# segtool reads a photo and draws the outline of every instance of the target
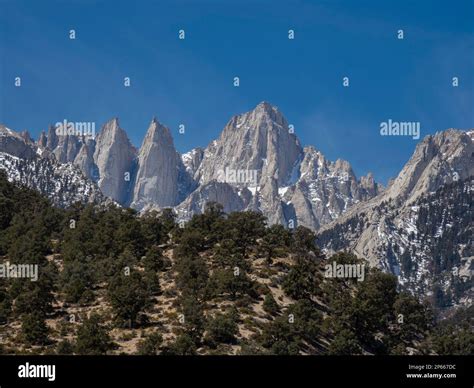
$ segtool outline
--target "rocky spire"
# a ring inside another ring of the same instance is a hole
[[[42,148],[45,148],[47,145],[47,139],[46,132],[43,130],[42,130],[39,138],[38,139],[37,145]]]
[[[56,147],[58,143],[58,137],[56,133],[56,129],[53,125],[49,125],[48,128],[47,142],[46,146],[49,150],[53,151]]]
[[[144,208],[148,205],[162,208],[177,205],[179,198],[178,181],[180,170],[185,170],[181,159],[174,146],[172,137],[168,128],[164,126],[155,118],[153,118],[139,151],[137,171],[133,194],[133,198],[131,206],[140,210]]]
[[[105,124],[96,138],[95,150],[93,156],[94,162],[97,167],[99,177],[98,186],[105,195],[121,203],[126,203],[133,173],[133,163],[135,156],[135,149],[130,142],[124,130],[120,128],[118,119],[114,118]],[[84,166],[90,166],[90,161],[84,161]],[[82,151],[82,155],[87,154],[87,149]]]

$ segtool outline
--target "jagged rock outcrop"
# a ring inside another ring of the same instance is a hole
[[[370,225],[359,234],[348,237],[345,245],[350,246],[360,255],[365,257],[377,265],[380,259],[378,251],[382,234],[380,229],[386,214],[378,210],[382,204],[390,204],[400,212],[421,196],[434,192],[445,184],[468,178],[474,176],[474,165],[473,161],[474,145],[471,133],[450,129],[426,137],[417,146],[414,153],[398,175],[382,193],[368,201],[356,205],[335,221],[323,227],[321,233],[337,226],[345,224],[358,215],[364,214]]]
[[[80,168],[86,177],[96,182],[102,192],[106,196],[123,205],[127,203],[129,199],[134,170],[134,161],[136,157],[136,150],[130,142],[124,130],[120,127],[118,119],[114,118],[104,125],[96,138],[91,134],[71,134],[66,131],[58,134],[58,129],[53,126],[49,126],[47,136],[43,131],[36,144],[39,153],[46,158],[53,158],[61,163],[72,163]]]
[[[124,130],[120,127],[117,117],[106,123],[102,128],[95,140],[95,147],[93,159],[98,171],[98,185],[103,194],[115,200],[119,203],[124,204],[128,201],[132,180],[134,168],[134,162],[136,151],[130,142]],[[82,151],[81,158],[77,162],[82,164],[85,169],[90,168],[91,164],[90,160],[83,160],[82,156],[86,156],[90,150],[86,149]]]
[[[46,147],[53,152],[58,144],[58,137],[56,132],[56,128],[52,125],[49,125],[48,128],[47,138]]]
[[[190,201],[204,201],[206,193],[210,195],[209,202],[218,197],[225,209],[261,211],[268,219],[269,224],[278,223],[292,227],[302,225],[315,229],[335,219],[357,202],[373,197],[380,192],[380,187],[370,175],[358,182],[348,162],[341,160],[334,162],[327,161],[322,154],[313,147],[302,148],[292,128],[278,109],[267,102],[262,102],[249,112],[232,117],[217,140],[211,142],[205,150],[197,148],[181,156],[176,152],[170,131],[155,119],[151,123],[138,154],[116,119],[108,121],[95,138],[81,134],[59,131],[50,125],[47,136],[43,131],[35,146],[37,153],[43,157],[53,159],[61,163],[73,163],[82,171],[85,177],[97,183],[103,194],[123,205],[132,207],[140,211],[150,208],[175,207],[186,199],[187,207],[192,211],[202,209],[201,205],[192,205]],[[211,182],[225,183],[232,188],[232,195],[229,190],[215,185]],[[20,145],[29,140],[20,137]],[[234,195],[245,196],[239,201]],[[196,189],[196,194],[188,198]]]
[[[57,161],[61,163],[68,163],[73,162],[79,151],[83,143],[81,139],[74,135],[58,135],[57,138],[57,144],[53,151]]]
[[[44,130],[42,130],[37,143],[40,148],[46,148],[47,144],[47,136]]]
[[[293,206],[299,224],[314,229],[334,220],[352,206],[360,201],[377,194],[381,189],[378,184],[372,182],[372,191],[368,191],[363,185],[368,183],[358,182],[352,169],[348,162],[340,159],[335,162],[328,161],[321,152],[317,151],[314,147],[310,146],[304,148],[304,157],[299,166],[297,172],[298,178],[294,185],[288,187],[280,188],[280,192],[284,201]]]
[[[372,173],[370,172],[365,176],[360,177],[360,196],[361,200],[367,200],[374,197],[384,190],[383,185],[376,183]]]
[[[73,164],[79,167],[86,177],[96,182],[99,180],[100,175],[99,170],[94,160],[95,146],[95,142],[92,138],[83,143],[78,153],[75,158]]]
[[[0,151],[8,154],[14,156],[22,158],[31,158],[35,156],[35,151],[30,145],[26,143],[24,138],[17,133],[3,125],[0,124]]]
[[[194,176],[200,165],[203,159],[204,155],[204,151],[201,147],[197,147],[188,152],[183,154],[181,157],[186,170],[190,176],[194,177]]]
[[[214,180],[206,184],[200,186],[193,192],[175,209],[179,220],[187,220],[194,214],[202,213],[205,209],[208,202],[216,202],[222,204],[224,212],[228,213],[235,211],[240,211],[247,208],[251,200],[252,196],[249,190],[245,188],[241,189],[223,182],[218,182]]]
[[[180,199],[180,193],[178,187],[180,172],[186,171],[180,156],[175,149],[172,137],[168,128],[164,126],[154,118],[151,123],[144,139],[138,155],[138,163],[131,206],[139,210],[152,206],[160,208],[168,207],[172,207],[178,204]]]
[[[327,161],[321,153],[311,146],[303,149],[279,109],[263,101],[252,111],[233,117],[225,127],[218,140],[211,142],[204,152],[204,156],[194,175],[201,185],[214,181],[225,182],[233,186],[241,188],[245,187],[252,192],[253,198],[247,208],[260,211],[267,217],[269,224],[278,223],[285,225],[301,225],[316,229],[322,225],[332,221],[354,204],[377,195],[382,189],[370,175],[358,182],[349,163],[340,159],[335,162]],[[192,172],[196,163],[191,162],[193,154],[189,152],[185,158],[188,164],[188,171]]]
[[[214,141],[206,148],[203,159],[196,174],[196,179],[201,185],[213,180],[222,180],[222,172],[227,170],[240,171],[255,171],[257,175],[257,182],[266,177],[274,177],[279,185],[286,184],[290,178],[294,166],[302,154],[302,149],[296,136],[290,130],[286,120],[277,108],[263,101],[252,111],[232,117],[225,127],[218,140]]]
[[[474,161],[473,157],[474,147],[472,139],[473,132],[465,132],[454,129],[448,129],[448,130],[427,136],[417,146],[413,155],[397,177],[387,189],[386,198],[397,199],[407,199],[408,202],[412,202],[422,195],[428,192],[434,192],[442,185],[453,181],[470,177],[474,174]]]

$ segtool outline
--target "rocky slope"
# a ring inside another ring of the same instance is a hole
[[[368,260],[372,264],[397,275],[401,284],[420,294],[431,295],[439,286],[444,290],[464,287],[463,285],[455,286],[456,282],[464,283],[469,277],[458,275],[469,273],[472,262],[472,227],[474,219],[472,211],[472,177],[474,177],[474,153],[473,132],[465,132],[451,129],[425,138],[417,147],[413,155],[398,176],[384,192],[372,199],[354,206],[337,220],[322,227],[319,233],[318,242],[328,252],[347,249]],[[472,303],[472,295],[462,293],[448,303]],[[430,229],[427,229],[426,219],[427,215],[426,208],[429,204],[429,214],[440,214],[437,218],[431,220]],[[435,263],[440,254],[450,263],[443,266]],[[450,236],[453,230],[459,231],[457,237]],[[450,271],[456,266],[456,274],[451,276]],[[440,251],[440,242],[448,246]]]
[[[61,207],[67,207],[77,202],[100,202],[105,199],[96,185],[91,181],[85,178],[79,169],[70,163],[65,164],[59,163],[53,159],[35,156],[28,159],[13,156],[4,152],[0,152],[0,169],[6,171],[9,182],[16,182],[38,191],[44,195],[55,205]]]

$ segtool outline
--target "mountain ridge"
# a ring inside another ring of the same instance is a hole
[[[278,223],[288,226],[303,225],[315,229],[339,216],[355,203],[378,194],[382,187],[373,181],[373,175],[357,180],[349,163],[345,161],[325,162],[324,170],[317,175],[311,174],[308,158],[315,155],[325,160],[324,156],[312,146],[303,147],[286,119],[276,106],[264,101],[248,112],[232,116],[216,140],[211,141],[207,147],[194,149],[184,154],[177,153],[170,130],[154,117],[139,149],[132,145],[126,133],[120,126],[118,118],[114,118],[105,123],[97,136],[93,137],[57,134],[54,127],[50,126],[47,133],[43,131],[38,140],[28,147],[46,157],[54,156],[59,163],[73,163],[109,197],[124,206],[130,206],[139,211],[172,207],[189,214],[203,211],[205,198],[198,192],[192,195],[198,189],[222,200],[224,208],[238,210],[254,210],[263,212],[271,224]],[[346,182],[335,182],[332,175],[339,170],[348,176]],[[319,199],[328,190],[329,209],[322,209]],[[191,203],[194,197],[198,203]],[[213,181],[224,183],[217,185]]]

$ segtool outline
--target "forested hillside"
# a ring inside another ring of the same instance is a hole
[[[357,236],[361,236],[369,228],[376,230],[381,243],[376,253],[387,270],[399,276],[399,281],[403,289],[425,296],[435,308],[437,314],[450,314],[451,310],[461,306],[469,307],[472,303],[473,292],[472,269],[474,254],[473,238],[474,232],[474,181],[470,178],[449,183],[402,208],[396,201],[385,201],[373,209],[374,217],[370,218],[368,214],[362,212],[356,214],[348,220],[318,234],[317,242],[321,247],[330,251],[337,251],[343,249],[353,249],[357,242]]]
[[[344,251],[326,258],[316,246],[314,233],[302,226],[290,231],[279,225],[267,227],[263,215],[255,212],[237,212],[225,215],[220,206],[210,202],[204,214],[196,215],[186,224],[177,224],[172,211],[154,212],[139,217],[135,211],[114,206],[75,205],[66,210],[57,209],[34,191],[12,185],[0,172],[0,259],[3,264],[37,264],[39,268],[38,280],[0,277],[0,352],[8,354],[203,354],[472,354],[474,350],[472,325],[473,309],[459,309],[455,317],[437,322],[429,305],[398,289],[396,277],[367,267],[364,279],[325,277],[325,265],[334,261],[339,264],[363,264],[354,256]]]

